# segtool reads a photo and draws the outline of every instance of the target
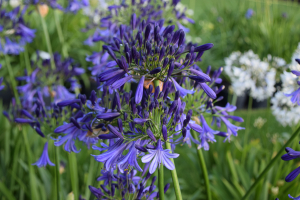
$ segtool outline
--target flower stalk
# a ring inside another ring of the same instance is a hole
[[[165,166],[161,165],[158,171],[158,175],[159,187],[159,198],[160,200],[164,200],[165,199],[164,196],[164,167]]]
[[[198,150],[196,143],[195,146],[197,151],[198,157],[203,173],[203,177],[205,181],[206,191],[207,195],[207,199],[210,200],[212,199],[211,194],[209,181],[208,174],[206,166],[205,160],[203,156],[201,148],[199,149]],[[195,139],[198,137],[195,131],[191,131],[192,134]]]
[[[45,38],[48,51],[48,53],[49,53],[51,57],[50,56],[51,67],[54,71],[55,68],[55,64],[52,52],[52,49],[49,35],[47,26],[47,22],[46,24],[44,17],[41,14],[41,13],[38,8],[37,8],[40,18],[44,34],[44,36]]]
[[[11,82],[12,88],[15,98],[17,104],[19,105],[21,104],[20,101],[19,96],[17,90],[17,86],[14,76],[12,68],[10,63],[9,56],[5,54],[6,55],[4,55],[7,68]]]
[[[178,200],[182,200],[182,197],[180,188],[178,179],[177,175],[176,168],[175,166],[175,169],[171,171],[172,181],[173,179],[173,184],[175,192],[176,199]],[[171,144],[168,142],[166,142],[166,147],[167,149],[171,149]],[[172,158],[169,159],[173,162],[174,166],[175,164],[174,159]]]
[[[60,166],[59,155],[59,148],[55,147],[54,147],[55,163],[56,163],[55,168],[55,174],[56,184],[57,200],[61,199],[60,198],[60,174],[59,170]]]
[[[78,174],[77,165],[76,154],[72,153],[70,153],[68,154],[69,162],[69,166],[70,174],[72,189],[74,195],[74,199],[79,199],[79,195],[78,191],[79,193],[78,184]]]

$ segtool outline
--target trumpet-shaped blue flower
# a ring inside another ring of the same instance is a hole
[[[180,155],[175,153],[170,153],[171,150],[167,149],[164,150],[162,147],[161,140],[158,140],[157,145],[155,149],[148,149],[149,154],[146,155],[142,157],[142,161],[143,163],[147,163],[151,162],[149,169],[150,174],[152,174],[156,171],[157,167],[161,167],[161,163],[163,165],[170,170],[173,170],[175,167],[173,163],[170,159],[171,158],[176,158]]]
[[[281,158],[282,160],[287,161],[292,160],[298,158],[300,158],[300,152],[298,151],[296,151],[291,148],[287,147],[286,149],[285,147],[285,152],[286,150],[287,154],[284,154]],[[290,182],[292,181],[299,175],[300,171],[300,167],[297,168],[288,174],[285,179],[286,182]]]
[[[43,152],[41,156],[37,162],[32,164],[33,165],[37,165],[39,167],[46,167],[48,165],[55,166],[55,164],[50,161],[48,153],[48,142],[46,142],[44,146]]]

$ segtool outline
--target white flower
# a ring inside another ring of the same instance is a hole
[[[275,94],[275,95],[271,100],[272,105],[271,109],[273,114],[276,118],[278,122],[279,122],[284,126],[293,126],[297,125],[300,121],[300,114],[299,116],[300,110],[300,106],[291,102],[290,97],[286,97],[284,93],[281,91],[280,91]]]
[[[234,52],[227,58],[225,60],[226,65],[224,69],[226,73],[230,78],[232,83],[232,87],[235,94],[238,96],[244,95],[245,91],[250,90],[250,94],[255,100],[261,101],[268,98],[272,96],[275,89],[275,82],[276,72],[274,69],[270,69],[270,66],[268,62],[262,61],[260,60],[258,55],[254,54],[253,50],[249,50],[249,51],[242,54],[239,52]]]

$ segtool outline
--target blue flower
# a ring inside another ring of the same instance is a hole
[[[70,12],[76,13],[77,12],[81,9],[85,8],[83,7],[88,7],[89,5],[89,1],[87,0],[80,0],[82,1],[76,0],[72,0],[68,2],[70,3],[69,4],[66,10]]]
[[[238,130],[242,130],[246,128],[242,127],[239,127],[234,125],[230,122],[229,121],[229,120],[222,116],[220,117],[222,121],[223,121],[227,128],[228,137],[224,140],[228,140],[226,139],[230,140],[230,136],[232,135],[237,136],[237,132]]]
[[[104,181],[103,185],[104,183],[104,187],[105,186],[109,184],[111,184],[112,181],[117,181],[117,179],[113,173],[114,171],[113,167],[112,169],[105,171],[106,170],[101,170],[102,176],[99,176],[97,179],[97,181]]]
[[[118,159],[120,159],[124,150],[126,149],[128,145],[124,143],[123,144],[124,140],[123,139],[119,139],[119,140],[107,149],[107,151],[99,155],[93,155],[96,161],[105,163],[104,164],[104,166],[106,170],[110,170],[110,169],[115,167],[118,161]]]
[[[150,174],[153,174],[156,170],[158,166],[159,168],[162,163],[166,168],[167,168],[170,170],[174,170],[175,168],[174,164],[173,163],[170,159],[171,158],[176,158],[180,155],[175,153],[170,153],[171,150],[167,149],[164,150],[162,147],[161,140],[158,140],[157,145],[155,149],[148,149],[149,154],[146,155],[141,158],[142,162],[145,163],[151,162],[149,169]],[[152,163],[151,161],[152,159]]]
[[[295,200],[300,200],[300,196],[296,197],[292,197],[289,193],[288,196],[288,197]]]
[[[254,15],[254,13],[253,9],[248,9],[245,15],[246,18],[249,19]]]
[[[138,151],[135,147],[135,143],[137,142],[131,142],[129,146],[128,147],[129,149],[127,154],[120,159],[118,160],[118,164],[119,170],[123,173],[124,173],[124,169],[127,169],[129,165],[133,167],[139,171],[142,171],[142,169],[139,165],[137,159],[138,155]]]
[[[298,88],[298,89],[290,94],[286,94],[284,95],[288,97],[292,96],[291,101],[293,103],[298,103],[296,104],[300,105],[300,88]]]
[[[50,161],[48,153],[48,142],[46,142],[44,146],[43,152],[41,156],[37,162],[32,164],[33,165],[37,165],[39,167],[46,167],[48,165],[55,166],[55,164]]]
[[[180,96],[183,97],[184,97],[188,94],[194,94],[195,91],[191,90],[188,90],[182,87],[177,83],[175,79],[171,77],[171,79],[176,89],[176,90],[180,92]]]
[[[60,146],[64,144],[65,143],[64,149],[70,153],[71,152],[79,153],[80,151],[79,149],[78,151],[75,145],[75,141],[77,137],[83,134],[87,135],[87,131],[84,131],[80,129],[75,125],[72,123],[63,123],[65,124],[58,127],[53,131],[56,133],[65,133],[66,135],[62,137],[61,136],[57,139],[58,141],[53,144],[56,146]]]
[[[298,158],[300,158],[300,152],[298,151],[293,150],[292,148],[286,147],[285,150],[287,153],[288,154],[284,154],[281,158],[282,160],[287,161],[292,160]],[[300,167],[297,168],[288,174],[285,179],[286,182],[290,182],[292,181],[299,175],[300,171]]]

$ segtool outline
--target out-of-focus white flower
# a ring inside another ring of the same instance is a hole
[[[298,47],[297,48],[293,54],[291,60],[291,64],[290,62],[289,67],[291,70],[295,70],[300,71],[300,66],[295,60],[295,59],[299,59],[300,57],[300,43],[298,43]]]
[[[21,6],[21,0],[10,0],[9,2],[10,6],[15,7],[19,6],[20,4]]]
[[[254,54],[251,49],[243,54],[239,52],[234,52],[227,58],[225,58],[225,64],[224,70],[231,80],[234,93],[238,96],[243,95],[246,90],[250,90],[250,95],[259,102],[267,98],[272,96],[275,90],[275,86],[276,80],[275,82],[276,71],[273,69],[271,69],[269,63],[264,61],[261,61],[258,55]]]
[[[286,97],[284,93],[281,91],[280,91],[275,94],[275,96],[271,99],[272,107],[272,112],[275,117],[279,123],[280,122],[283,126],[294,126],[299,123],[300,119],[300,106],[291,102],[290,97]]]

